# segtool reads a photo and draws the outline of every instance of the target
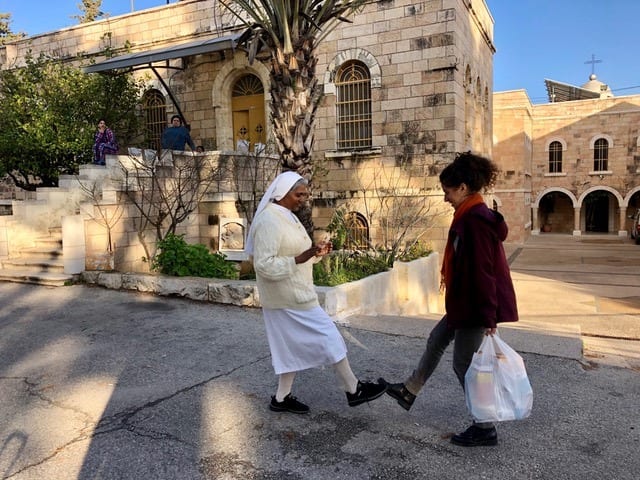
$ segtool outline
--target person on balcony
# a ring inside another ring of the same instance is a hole
[[[188,129],[183,125],[182,118],[178,115],[173,115],[171,118],[171,125],[166,128],[162,135],[161,143],[163,150],[169,150],[184,151],[187,143],[193,152],[197,149],[191,137]]]
[[[107,127],[105,119],[101,118],[98,122],[98,126],[94,138],[93,154],[94,158],[94,164],[101,165],[105,165],[106,154],[117,154],[119,148],[112,130]]]

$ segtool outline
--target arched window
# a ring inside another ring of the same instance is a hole
[[[595,141],[594,146],[594,171],[604,171],[608,170],[608,152],[609,144],[607,140],[603,138],[600,138]]]
[[[345,224],[347,232],[346,248],[368,248],[369,244],[369,228],[366,220],[364,216],[357,212],[350,212],[345,218]]]
[[[562,154],[563,148],[562,144],[558,141],[552,141],[549,146],[549,173],[562,173]]]
[[[336,73],[335,83],[337,94],[336,100],[337,116],[337,150],[354,150],[370,148],[372,144],[371,89],[371,78],[370,73],[366,65],[359,61],[348,61],[341,66]]]
[[[163,131],[167,126],[166,103],[165,98],[161,92],[155,89],[151,89],[144,93],[142,100],[142,107],[144,119],[145,135],[145,143],[148,148],[159,151],[161,148],[161,139]]]
[[[245,75],[235,82],[233,86],[232,92],[232,96],[235,97],[248,96],[262,94],[264,93],[264,89],[263,85],[261,81],[256,75],[249,74]]]

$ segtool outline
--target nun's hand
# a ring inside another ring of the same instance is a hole
[[[315,256],[324,256],[328,254],[332,251],[333,247],[332,242],[330,241],[322,241],[318,243],[317,248],[318,246],[318,251]]]

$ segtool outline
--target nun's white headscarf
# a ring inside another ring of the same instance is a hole
[[[255,220],[258,216],[266,207],[271,202],[281,200],[292,188],[299,180],[303,179],[303,177],[297,173],[292,171],[288,171],[282,173],[276,177],[266,190],[254,214],[254,221],[251,226],[247,238],[245,252],[249,255],[253,255],[254,239],[254,230]]]

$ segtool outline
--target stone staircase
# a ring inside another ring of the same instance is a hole
[[[80,166],[78,175],[60,175],[58,187],[39,187],[27,199],[11,202],[11,215],[0,215],[0,281],[28,283],[50,286],[61,286],[80,279],[86,264],[85,234],[83,205],[89,205],[88,211],[93,207],[93,203],[87,200],[87,189],[97,188],[100,195],[104,196],[103,186],[109,179],[113,171],[93,164]],[[117,165],[117,160],[108,155],[107,159],[112,165]],[[111,199],[114,203],[116,196],[113,190]]]
[[[0,276],[0,281],[5,281],[36,284],[48,286],[62,286],[76,280],[76,275],[64,274],[62,239],[61,228],[50,228],[48,236],[35,238],[33,247],[21,249],[17,255],[1,261]]]

